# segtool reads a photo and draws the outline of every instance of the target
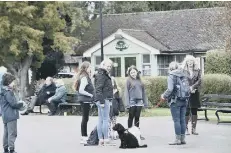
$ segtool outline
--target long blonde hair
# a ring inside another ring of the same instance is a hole
[[[188,71],[188,66],[187,61],[192,60],[193,60],[193,69],[195,70],[199,70],[200,68],[199,69],[199,64],[195,57],[191,55],[186,55],[186,57],[185,57],[183,62],[182,63],[181,68],[184,70]]]

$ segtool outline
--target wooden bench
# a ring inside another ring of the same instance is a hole
[[[219,115],[219,113],[231,113],[231,103],[227,103],[230,101],[231,101],[231,95],[215,94],[207,94],[203,96],[202,101],[202,107],[198,109],[200,110],[198,111],[204,111],[205,116],[205,120],[208,121],[209,121],[208,117],[207,116],[207,111],[210,110],[214,110],[216,111],[215,114],[217,118],[217,124],[222,123],[231,123],[231,121],[221,121]],[[218,102],[221,100],[225,100],[225,102]]]
[[[69,113],[73,114],[74,113],[78,113],[75,115],[81,115],[82,111],[81,110],[81,105],[77,100],[76,94],[67,94],[67,98],[65,103],[60,103],[58,106],[59,115],[64,115],[64,114],[69,112]],[[97,114],[96,107],[94,104],[91,104],[90,115],[95,115]]]
[[[37,104],[34,105],[39,107],[39,112],[36,112],[32,110],[31,114],[32,113],[36,113],[43,114],[42,111],[42,105],[35,103]],[[25,99],[27,104],[29,104],[34,96],[29,96],[31,97],[28,97]],[[45,103],[43,105],[47,105]]]

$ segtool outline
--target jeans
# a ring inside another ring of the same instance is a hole
[[[185,135],[186,127],[185,117],[186,113],[187,102],[183,101],[177,101],[176,103],[172,103],[170,106],[170,108],[172,116],[174,122],[175,134],[178,135]]]
[[[53,100],[49,103],[47,103],[48,108],[50,111],[50,113],[55,114],[57,112],[58,106],[61,102],[62,103],[63,102],[59,100],[55,101]]]
[[[3,146],[4,150],[8,150],[9,147],[9,150],[14,150],[15,148],[15,141],[17,137],[17,120],[15,120],[4,124],[4,128],[3,141]]]
[[[100,139],[108,139],[109,122],[110,118],[109,119],[110,107],[110,102],[109,100],[105,100],[105,102],[104,107],[100,106],[100,102],[97,102],[96,104],[98,108],[98,123],[97,127],[98,137]]]

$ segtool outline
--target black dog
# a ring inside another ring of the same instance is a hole
[[[138,128],[136,127],[132,127],[132,128],[128,129],[128,130],[123,127],[124,126],[119,123],[117,123],[113,128],[113,130],[118,132],[119,137],[121,141],[121,144],[119,148],[124,148],[122,149],[131,148],[145,148],[147,147],[146,143],[145,145],[140,145],[140,134],[139,134],[140,132]],[[136,135],[132,133],[132,131],[138,131]],[[134,128],[134,130],[132,129],[133,128]]]

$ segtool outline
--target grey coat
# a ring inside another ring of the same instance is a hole
[[[145,91],[144,86],[140,80],[136,80],[128,78],[126,82],[125,89],[125,95],[126,107],[137,106],[142,106],[146,107],[148,106],[147,97]]]
[[[12,90],[11,90],[7,87],[3,87],[5,88],[2,88],[1,98],[0,103],[2,111],[2,115],[3,123],[5,124],[12,121],[19,119],[19,113],[18,109],[22,107],[23,105],[23,103],[17,103],[16,97],[15,96]]]
[[[66,102],[67,94],[67,90],[65,86],[63,85],[58,87],[57,86],[55,93],[55,95],[51,97],[50,96],[51,101],[59,101]]]
[[[176,81],[176,77],[175,76],[181,77],[184,76],[186,77],[187,76],[182,70],[178,69],[176,70],[174,70],[170,72],[169,73],[167,81],[167,89],[163,94],[164,99],[167,99],[170,106],[172,103],[176,103],[175,92]]]

